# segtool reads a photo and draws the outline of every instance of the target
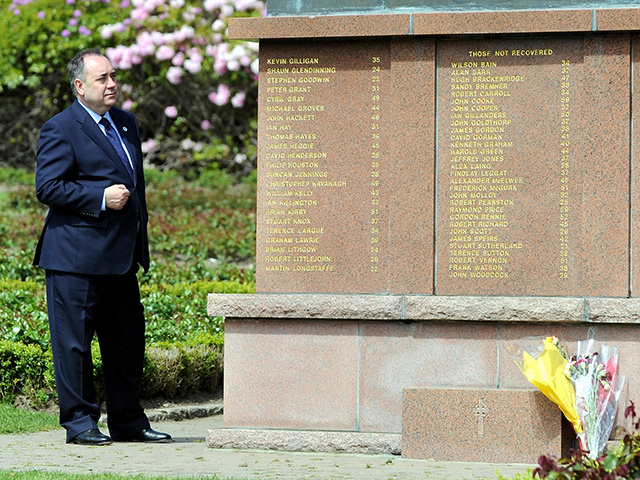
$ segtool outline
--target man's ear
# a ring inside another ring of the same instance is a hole
[[[80,95],[84,95],[84,85],[82,81],[82,80],[76,78],[74,81],[74,85],[78,94]]]

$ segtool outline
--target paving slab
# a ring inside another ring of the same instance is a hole
[[[222,414],[208,417],[153,421],[152,428],[172,434],[175,441],[169,444],[116,443],[108,446],[94,447],[65,444],[63,429],[31,434],[0,435],[0,470],[23,471],[28,470],[57,471],[77,474],[86,473],[112,473],[167,477],[233,479],[238,480],[255,479],[376,480],[400,479],[404,480],[497,479],[496,471],[508,479],[526,471],[532,465],[451,462],[405,459],[395,455],[378,455],[331,453],[307,453],[257,450],[215,449],[207,446],[205,439],[208,429],[223,428]]]

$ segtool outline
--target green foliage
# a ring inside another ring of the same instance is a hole
[[[35,181],[34,177],[34,173],[28,171],[24,169],[19,169],[7,167],[0,169],[0,184],[3,184],[7,186],[20,185],[22,186],[27,185],[33,185]]]
[[[219,168],[212,168],[188,181],[174,172],[147,171],[150,218],[150,246],[154,260],[149,274],[139,273],[141,296],[147,322],[146,339],[149,346],[145,363],[144,390],[147,394],[180,395],[197,390],[214,391],[222,376],[222,352],[224,321],[222,317],[208,315],[206,306],[208,293],[255,293],[254,271],[251,265],[254,256],[255,234],[255,174],[240,182]],[[26,395],[32,404],[43,404],[55,396],[53,372],[49,343],[43,270],[31,266],[33,251],[47,210],[35,198],[33,176],[22,170],[0,169],[0,192],[0,241],[4,254],[0,259],[0,337],[6,341],[0,348],[0,401],[13,401],[16,396]],[[93,347],[95,387],[98,399],[103,398],[101,357],[96,343]]]
[[[42,0],[21,6],[19,15],[8,9],[12,1],[0,0],[0,55],[0,110],[3,119],[12,119],[0,125],[0,133],[5,141],[0,147],[0,162],[13,167],[23,166],[32,167],[34,163],[38,130],[45,121],[71,103],[73,99],[69,84],[65,77],[65,65],[78,50],[90,47],[106,47],[105,43],[96,33],[100,25],[112,21],[114,15],[122,15],[121,10],[116,4],[86,1],[73,4],[56,0]],[[83,13],[83,25],[93,31],[91,35],[78,34],[78,26],[72,28],[68,24],[78,6]],[[65,38],[60,34],[66,28],[75,33]],[[39,13],[44,11],[44,18],[39,18]]]
[[[539,458],[539,465],[534,471],[534,478],[558,480],[609,480],[640,479],[640,420],[637,416],[634,403],[630,401],[630,405],[625,411],[625,417],[631,417],[634,427],[633,433],[626,432],[623,439],[618,446],[602,454],[594,460],[588,456],[588,452],[572,451],[570,457],[558,459],[544,455]]]
[[[36,344],[45,349],[49,341],[48,321],[46,310],[46,301],[42,285],[32,281],[8,280],[0,280],[0,319],[0,337],[9,341],[18,341],[27,344]]]
[[[58,0],[23,0],[13,4],[12,0],[0,0],[0,89],[0,118],[12,120],[0,125],[3,141],[0,145],[0,165],[33,168],[39,130],[44,122],[71,104],[74,99],[66,74],[66,63],[83,48],[99,48],[111,56],[118,70],[121,106],[135,113],[140,123],[142,139],[145,143],[146,163],[181,171],[197,170],[215,162],[242,176],[255,167],[256,151],[257,81],[248,63],[255,59],[257,44],[228,39],[225,26],[229,12],[221,13],[221,9],[204,9],[201,1],[158,2],[141,18],[128,3],[115,0],[62,2]],[[222,86],[229,92],[227,96],[240,95],[243,101],[216,103],[208,96]],[[261,15],[259,9],[231,12],[232,16]],[[237,62],[231,53],[236,48],[242,51],[238,64],[227,68],[226,61]],[[167,74],[171,68],[180,70],[179,80],[169,79]],[[160,46],[172,49],[172,56],[156,55]],[[165,114],[166,107],[176,108],[176,117]],[[212,27],[215,21],[220,25],[216,31]],[[197,63],[186,67],[186,61]]]
[[[53,363],[51,353],[36,345],[25,345],[21,343],[2,340],[0,344],[0,401],[5,402],[13,402],[18,395],[26,395],[36,403],[45,404],[50,398],[54,389]]]
[[[146,348],[142,396],[149,398],[162,397],[169,398],[182,397],[189,393],[215,391],[222,377],[222,336],[207,336],[202,334],[186,343],[166,342],[156,343]]]
[[[208,293],[254,293],[255,289],[253,284],[241,283],[237,281],[195,281],[195,282],[176,284],[142,285],[141,290],[147,323],[146,336],[149,342],[171,341],[176,338],[176,331],[185,336],[196,336],[201,333],[218,334],[223,332],[224,326],[224,321],[222,317],[209,317],[206,310],[206,299]]]
[[[240,183],[226,172],[213,168],[188,181],[173,172],[147,171],[150,218],[150,248],[154,259],[149,273],[140,275],[142,301],[146,308],[148,342],[169,341],[202,332],[214,334],[223,331],[223,318],[207,316],[206,297],[208,293],[253,293],[255,272],[251,266],[255,250],[255,175]],[[43,270],[32,266],[33,251],[47,210],[35,198],[32,175],[19,170],[0,169],[6,179],[12,182],[4,197],[0,197],[0,241],[4,254],[0,259],[0,338],[46,347],[49,339],[47,321]]]
[[[110,3],[85,1],[81,2],[82,24],[91,31],[90,35],[74,34],[64,38],[62,33],[66,28],[72,33],[78,33],[78,26],[70,26],[69,22],[74,16],[74,11],[78,9],[78,5],[57,0],[42,0],[21,6],[18,12],[9,10],[9,5],[13,2],[6,0],[0,0],[0,27],[4,33],[0,38],[0,51],[3,55],[3,60],[0,64],[0,93],[5,89],[11,90],[20,87],[37,88],[50,76],[57,76],[63,71],[67,61],[78,51],[90,47],[107,47],[97,32],[101,25],[112,22],[114,16],[123,16],[123,9],[116,3]]]
[[[202,173],[194,182],[189,182],[174,174],[162,174],[151,170],[147,176],[147,197],[150,213],[150,228],[149,235],[154,256],[158,256],[169,262],[190,265],[196,262],[200,268],[195,272],[199,278],[219,279],[207,272],[211,259],[224,261],[235,260],[245,260],[255,256],[255,197],[252,183],[237,183],[230,175],[218,170],[209,170]]]

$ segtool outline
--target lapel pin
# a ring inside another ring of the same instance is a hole
[[[123,131],[126,131],[124,132],[128,131],[127,127],[125,127],[127,126],[123,127]]]

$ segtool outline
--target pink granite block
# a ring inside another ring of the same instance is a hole
[[[413,13],[413,34],[418,35],[482,34],[526,33],[549,32],[590,32],[592,25],[592,10],[548,10],[546,11],[503,11],[481,12],[429,13]]]
[[[383,15],[342,15],[250,18],[229,18],[229,37],[236,39],[277,39],[310,38],[353,37],[374,37],[404,35],[409,34],[410,24],[410,14],[387,14]]]
[[[575,237],[581,238],[575,274],[581,284],[580,293],[589,296],[625,297],[629,295],[630,275],[629,267],[630,253],[629,241],[631,228],[629,210],[631,199],[629,189],[630,182],[631,144],[630,134],[631,128],[629,113],[631,107],[630,62],[630,36],[620,35],[589,37],[584,42],[584,70],[578,77],[582,91],[577,98],[583,105],[574,124],[574,138],[577,142],[574,166],[582,170],[582,185],[575,185],[577,194],[582,200],[573,202],[580,215],[574,215],[577,225]]]
[[[324,319],[335,320],[339,319],[348,320],[393,320],[400,317],[402,310],[402,297],[398,296],[299,294],[250,294],[246,295],[224,294],[208,294],[208,313],[213,316],[224,316],[231,319],[243,318],[248,319],[302,319],[311,320]]]
[[[411,388],[403,391],[402,410],[402,457],[409,458],[432,459],[439,461],[522,463],[535,463],[541,454],[562,455],[567,453],[575,436],[559,409],[538,391],[514,390]]]
[[[629,193],[629,116],[629,44],[627,36],[572,38],[487,39],[481,43],[465,41],[441,42],[438,67],[439,89],[437,254],[436,293],[443,295],[588,295],[627,296],[628,290]]]
[[[392,62],[390,75],[391,81],[388,91],[390,96],[389,109],[385,114],[393,118],[387,135],[389,146],[386,162],[391,172],[387,187],[389,202],[389,293],[415,294],[433,294],[434,203],[435,143],[435,98],[432,93],[435,89],[435,41],[422,39],[395,40],[391,47]]]
[[[640,8],[621,8],[619,9],[598,9],[595,11],[597,31],[635,31],[640,30]]]
[[[420,48],[410,41],[369,41],[264,44],[261,49],[260,101],[258,147],[258,189],[256,271],[258,292],[317,293],[372,293],[409,292],[432,293],[434,126],[433,81],[435,50],[434,42],[419,41]]]
[[[633,269],[632,276],[631,295],[635,297],[640,296],[640,272],[638,268],[640,264],[640,235],[638,235],[638,229],[640,225],[640,195],[640,171],[638,157],[638,152],[640,152],[640,126],[637,121],[640,117],[640,102],[634,100],[632,109],[633,123],[633,134],[632,141],[634,155],[632,159],[631,198],[633,207],[631,212],[632,230],[632,236],[631,241]],[[633,63],[633,91],[638,93],[640,86],[640,36],[636,34],[631,37],[634,54],[632,59]]]
[[[240,321],[226,320],[225,327],[224,423],[226,427],[338,430],[355,430],[357,421],[357,325],[353,322],[305,322],[292,320],[278,321]]]
[[[455,323],[364,323],[361,328],[359,392],[360,414],[360,429],[364,432],[401,432],[401,401],[403,389],[414,387],[495,387],[497,378],[496,324],[474,324],[472,328],[467,322]]]

